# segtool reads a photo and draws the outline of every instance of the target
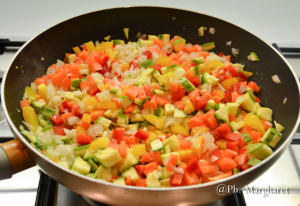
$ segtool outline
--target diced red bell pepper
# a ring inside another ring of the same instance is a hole
[[[107,66],[107,62],[109,59],[109,57],[105,54],[103,54],[99,59],[99,63],[103,66]]]
[[[53,131],[54,129],[55,134],[60,135],[65,135],[64,128],[61,126],[53,126]]]
[[[226,102],[231,102],[232,101],[232,97],[231,93],[233,92],[229,91],[227,92],[226,92],[223,99],[222,100]]]
[[[233,132],[232,131],[232,130],[228,124],[229,123],[225,123],[219,126],[220,130],[221,131],[223,135],[229,133]]]
[[[231,92],[235,92],[239,93],[240,85],[239,83],[235,83],[231,86],[230,90]]]
[[[186,170],[190,173],[194,172],[196,170],[200,169],[200,166],[197,159],[192,160],[194,161],[189,162],[186,168]]]
[[[100,92],[100,90],[97,86],[93,86],[95,87],[90,88],[89,93],[91,96],[95,96],[96,94]]]
[[[51,121],[58,126],[62,125],[64,122],[64,121],[60,116],[56,115],[52,115],[50,118]]]
[[[135,168],[141,176],[142,175],[144,174],[144,165],[135,165]]]
[[[214,137],[215,141],[222,139],[223,137],[222,133],[219,127],[214,130],[210,132],[213,137]]]
[[[74,105],[72,111],[73,115],[77,116],[79,113],[80,106],[78,105]]]
[[[239,77],[245,81],[248,81],[248,78],[243,74],[245,73],[241,72],[239,73]]]
[[[82,135],[78,135],[77,138],[77,143],[80,144],[89,144],[93,141],[92,137],[84,134],[80,134]]]
[[[141,140],[147,140],[148,139],[150,134],[148,134],[150,133],[142,129],[139,129],[135,135],[134,136]]]

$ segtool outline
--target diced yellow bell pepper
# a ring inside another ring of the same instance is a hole
[[[112,41],[110,42],[101,42],[101,44],[98,44],[96,47],[96,51],[103,50],[104,52],[106,48],[111,48],[112,50],[113,46],[113,42]]]
[[[122,72],[126,72],[125,71],[130,69],[130,64],[129,63],[125,63],[121,65],[121,68]]]
[[[49,100],[47,97],[47,86],[43,83],[39,85],[38,85],[37,89],[39,93],[47,104],[48,104]]]
[[[116,53],[110,48],[106,48],[105,50],[105,54],[110,57],[110,58],[113,62],[116,58]]]
[[[161,65],[163,67],[167,67],[171,65],[171,58],[169,57],[163,57],[159,59],[156,63]]]
[[[23,107],[22,109],[23,113],[23,117],[26,123],[27,123],[33,126],[34,129],[28,128],[29,130],[34,132],[37,128],[39,124],[38,123],[37,115],[36,114],[34,109],[30,106],[26,107]]]
[[[254,74],[252,72],[246,71],[242,71],[243,74],[248,78],[252,76]]]
[[[107,88],[112,84],[109,83],[99,86],[100,91],[102,92],[104,89],[107,90]]]
[[[73,51],[77,54],[81,52],[81,49],[78,47],[73,47]]]
[[[133,146],[130,150],[129,148],[130,153],[139,157],[143,156],[145,154],[146,150],[145,144],[141,144]]]
[[[85,128],[86,127],[80,126],[76,126],[77,131],[77,135],[82,134],[87,134],[87,132]]]
[[[171,72],[169,72],[165,74],[160,76],[158,80],[160,85],[165,85],[165,90],[170,90],[170,86],[171,82],[170,81],[171,77],[173,77],[173,73]]]
[[[255,130],[262,133],[263,136],[265,133],[265,129],[263,125],[261,120],[254,114],[253,113],[249,113],[244,117],[243,122],[244,120],[245,124],[251,127]]]
[[[221,150],[226,150],[227,148],[227,143],[228,141],[224,139],[219,139],[221,140],[217,140],[215,143],[219,148]]]
[[[200,136],[192,140],[192,142],[193,148],[196,153],[197,157],[200,159],[201,156],[203,151],[203,143],[202,136]]]
[[[217,91],[219,97],[222,99],[225,97],[225,91]]]
[[[98,102],[97,105],[97,109],[102,109],[107,110],[111,109],[114,110],[118,109],[118,108],[115,102]]]
[[[205,66],[205,70],[212,71],[212,70],[221,68],[225,67],[225,65],[219,61],[215,59],[213,60],[208,64]]]
[[[194,156],[195,155],[195,151],[191,149],[186,149],[188,150],[178,150],[178,153],[179,151],[181,161],[187,160],[188,159]]]
[[[195,107],[193,103],[192,103],[190,98],[187,96],[185,96],[181,99],[184,105],[185,105],[184,110],[185,113],[188,114],[189,114],[195,111]]]
[[[189,136],[189,131],[184,127],[177,122],[172,126],[170,126],[171,132],[174,134],[182,134],[186,136]]]
[[[147,129],[148,131],[155,132],[156,131],[156,127],[151,125],[152,126],[148,126]]]
[[[162,129],[164,124],[165,120],[164,118],[159,118],[156,116],[152,114],[149,114],[144,117],[144,118],[152,124],[158,129]]]
[[[98,138],[91,142],[91,143],[88,149],[95,151],[97,151],[97,149],[104,149],[109,146],[109,140],[108,138],[103,136],[103,137]]]
[[[94,109],[96,107],[98,102],[96,98],[95,97],[91,97],[90,95],[84,95],[83,99],[82,101],[86,108],[87,107],[88,107],[92,105],[94,106]],[[89,98],[87,97],[89,96]]]
[[[191,136],[193,136],[197,133],[200,135],[203,133],[209,132],[209,129],[206,127],[195,127],[193,128],[192,128],[191,132]]]
[[[235,77],[231,78],[225,80],[220,83],[222,87],[226,90],[229,90],[234,83],[238,83],[238,79]]]
[[[28,97],[33,96],[31,97],[38,98],[42,95],[40,95],[35,93],[31,88],[32,87],[26,87],[25,90],[26,94],[27,92]]]
[[[93,51],[97,51],[96,50],[94,43],[91,41],[90,41],[86,43],[85,44],[88,50],[88,51],[90,55]]]
[[[82,121],[84,121],[90,124],[91,122],[91,116],[89,115],[90,114],[84,113],[82,119]]]

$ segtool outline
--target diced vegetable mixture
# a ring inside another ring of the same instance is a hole
[[[228,177],[254,166],[273,153],[272,149],[282,138],[281,132],[284,128],[272,119],[272,110],[263,106],[256,95],[261,89],[255,82],[247,80],[253,73],[244,70],[244,65],[231,62],[231,57],[223,53],[217,54],[208,51],[215,48],[215,42],[209,42],[202,45],[187,44],[184,38],[177,36],[170,38],[169,34],[148,35],[148,39],[141,39],[136,42],[127,42],[118,39],[110,41],[110,35],[102,43],[90,41],[79,47],[73,47],[74,53],[67,53],[64,60],[49,66],[46,75],[36,79],[25,90],[21,106],[26,128],[20,126],[21,131],[38,151],[61,166],[91,178],[99,179],[121,185],[129,185],[143,187],[168,187],[198,184],[217,180]],[[129,37],[127,28],[124,32]]]

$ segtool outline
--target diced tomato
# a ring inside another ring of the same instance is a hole
[[[100,90],[97,86],[93,86],[95,87],[90,88],[89,93],[91,96],[95,96],[96,94],[100,92]]]
[[[225,139],[230,142],[239,142],[242,137],[243,136],[239,133],[226,133],[228,134],[223,134],[224,138]]]
[[[62,125],[64,122],[64,121],[60,116],[56,115],[52,115],[50,118],[51,121],[58,126]]]
[[[65,135],[64,128],[61,126],[53,126],[53,131],[54,129],[55,134],[60,135]]]
[[[148,58],[146,59],[151,59],[152,57],[152,52],[148,50],[145,50],[147,51],[143,54]]]
[[[179,89],[176,93],[172,93],[171,100],[175,101],[179,101],[180,100],[185,96],[186,90],[183,88]]]
[[[93,141],[92,137],[84,134],[80,134],[82,135],[78,135],[77,138],[77,143],[80,144],[89,144]]]
[[[161,65],[159,64],[155,64],[151,67],[155,70],[158,70],[161,74]]]
[[[239,142],[227,142],[226,145],[227,149],[233,150],[233,151],[237,152],[238,150],[238,146]]]
[[[232,91],[227,91],[229,92],[226,92],[223,99],[221,99],[225,102],[231,102],[232,100],[232,94],[231,96]]]
[[[230,91],[232,92],[236,92],[239,93],[239,89],[240,87],[239,83],[234,83],[231,87]]]
[[[107,62],[109,59],[109,57],[105,54],[103,54],[99,59],[99,63],[103,66],[107,66]]]

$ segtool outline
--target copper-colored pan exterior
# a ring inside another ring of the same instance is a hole
[[[21,140],[30,156],[46,173],[58,182],[79,194],[99,202],[116,205],[196,205],[208,203],[224,197],[217,194],[216,189],[219,184],[234,185],[238,188],[244,187],[261,175],[281,156],[290,143],[299,123],[299,87],[298,80],[292,69],[282,56],[271,46],[259,38],[242,28],[223,20],[208,15],[195,12],[171,8],[151,7],[124,7],[98,11],[78,16],[60,23],[46,30],[26,43],[17,53],[3,79],[2,97],[5,114],[8,122],[15,136]],[[216,45],[215,53],[223,52],[227,54],[231,54],[231,47],[226,46],[226,41],[232,41],[232,47],[240,49],[239,57],[233,57],[233,62],[242,63],[246,65],[245,69],[254,73],[252,80],[262,87],[258,97],[262,100],[262,105],[271,108],[274,112],[273,118],[285,127],[283,138],[274,150],[274,154],[266,159],[260,164],[241,173],[219,181],[186,187],[166,188],[144,188],[124,186],[119,186],[95,180],[72,172],[63,168],[46,158],[31,147],[28,139],[20,134],[19,126],[22,122],[19,101],[22,97],[25,88],[36,78],[44,75],[48,66],[54,63],[58,59],[63,59],[65,53],[72,52],[72,48],[88,41],[102,41],[104,37],[111,35],[113,39],[126,39],[122,30],[126,27],[130,28],[129,35],[129,40],[136,41],[136,33],[159,35],[165,33],[182,36],[195,45],[214,41]],[[213,35],[207,32],[200,38],[197,31],[200,26],[213,27],[217,32]],[[253,51],[257,53],[260,58],[260,62],[249,62],[247,56]],[[277,85],[272,81],[271,76],[276,74],[280,77],[282,83]],[[287,98],[287,103],[283,104],[283,98]]]

